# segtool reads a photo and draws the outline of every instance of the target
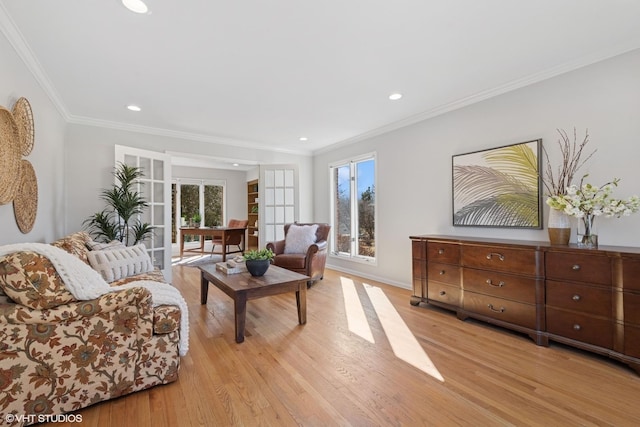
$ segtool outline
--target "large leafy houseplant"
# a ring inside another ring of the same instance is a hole
[[[137,244],[152,234],[154,227],[141,221],[140,216],[149,205],[137,188],[139,181],[144,175],[140,168],[119,163],[113,173],[117,182],[113,187],[102,191],[100,198],[108,204],[101,212],[96,213],[84,221],[85,227],[95,240],[108,242],[118,240],[128,246]]]

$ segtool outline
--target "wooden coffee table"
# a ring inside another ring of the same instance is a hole
[[[244,336],[246,316],[246,305],[248,300],[295,291],[296,297],[299,324],[306,324],[306,300],[307,282],[310,277],[272,265],[262,277],[253,277],[247,272],[232,274],[227,274],[216,269],[216,264],[212,263],[199,266],[201,273],[201,304],[206,304],[207,300],[209,283],[213,284],[233,299],[235,310],[235,328],[236,342],[241,344],[244,340]]]

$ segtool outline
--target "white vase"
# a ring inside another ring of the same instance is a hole
[[[551,208],[549,212],[548,225],[549,240],[551,244],[568,245],[571,233],[571,221],[569,216],[563,211]]]

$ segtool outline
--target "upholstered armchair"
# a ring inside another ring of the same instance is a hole
[[[329,234],[331,228],[329,224],[321,223],[293,223],[295,224],[284,224],[285,239],[267,243],[266,248],[271,249],[275,255],[273,262],[277,266],[309,276],[311,279],[308,284],[310,284],[323,278],[328,250],[328,245],[327,241]]]
[[[227,254],[232,253],[239,252],[243,252],[244,240],[244,234],[234,233],[227,236],[227,241],[223,242],[221,236],[214,236],[212,239],[212,244],[211,255],[215,254],[214,253],[215,245],[226,245],[225,251]],[[246,229],[249,220],[230,219],[227,228],[239,228]],[[232,245],[237,246],[239,250],[230,252],[227,247]]]

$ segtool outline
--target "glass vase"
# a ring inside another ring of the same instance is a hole
[[[578,219],[577,238],[577,243],[579,247],[590,248],[597,248],[598,244],[598,237],[595,226],[595,216],[591,214],[585,214],[583,217]]]

